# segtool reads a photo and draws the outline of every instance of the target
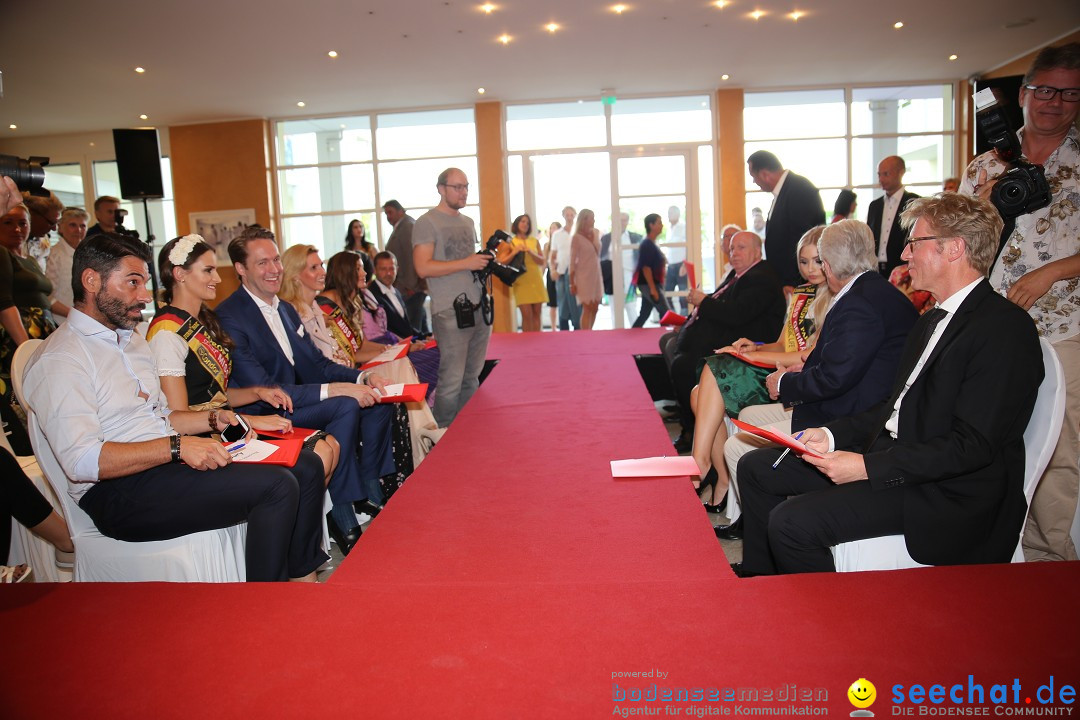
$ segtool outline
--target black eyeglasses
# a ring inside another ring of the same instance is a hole
[[[905,243],[905,247],[911,247],[918,242],[928,240],[936,240],[947,239],[954,236],[911,236],[906,239]]]
[[[453,184],[443,183],[443,186],[454,190],[459,192],[468,191],[469,188],[469,184]]]
[[[31,208],[31,212],[46,221],[49,226],[54,229],[58,228],[58,226],[60,219],[53,220],[45,214],[39,210],[35,208]]]
[[[1059,88],[1043,85],[1038,86],[1032,85],[1025,85],[1024,88],[1033,93],[1034,97],[1040,100],[1052,100],[1059,92],[1063,101],[1068,102],[1076,102],[1080,101],[1080,88]]]

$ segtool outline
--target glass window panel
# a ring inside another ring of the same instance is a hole
[[[919,136],[876,138],[856,138],[852,140],[853,178],[854,185],[875,185],[877,181],[877,168],[881,159],[896,154],[905,159],[907,170],[904,177],[905,184],[941,182],[952,174],[952,138],[940,135],[921,135]]]
[[[847,217],[865,221],[866,209],[873,198],[873,188],[856,188],[852,190],[856,195],[856,208],[854,213]],[[835,207],[841,188],[821,188],[820,193],[824,205],[827,224],[832,222]]]
[[[177,230],[171,180],[171,163],[169,158],[162,158],[161,162],[164,199],[147,200],[145,211],[142,201],[121,200],[121,208],[129,212],[124,223],[125,228],[136,230],[144,240],[149,236],[146,224],[146,213],[149,212],[153,233],[158,240],[154,248],[160,247],[167,241],[177,236]],[[95,161],[92,166],[97,197],[105,195],[120,197],[119,176],[116,161]],[[86,209],[90,215],[90,225],[95,223],[92,199]]]
[[[618,158],[617,168],[620,196],[668,194],[681,194],[685,192],[686,184],[686,164],[685,157],[681,155],[666,156],[628,157]]]
[[[506,110],[506,141],[508,150],[553,149],[602,146],[607,142],[606,124],[602,104],[598,101],[508,106]]]
[[[759,150],[768,150],[777,156],[784,168],[808,178],[818,187],[843,186],[847,184],[848,169],[847,142],[843,138],[831,139],[757,142],[745,144],[745,157]],[[747,174],[747,188],[756,187]]]
[[[358,219],[363,222],[368,232],[367,238],[382,249],[374,234],[374,228],[377,221],[377,215],[375,211],[318,216],[297,216],[282,219],[282,228],[279,238],[282,248],[287,248],[297,244],[310,244],[319,249],[320,255],[324,261],[328,261],[331,256],[344,250],[348,226],[353,219]]]
[[[951,85],[925,85],[919,86],[873,88],[856,88],[852,90],[851,122],[853,135],[933,132],[953,129],[953,102]]]
[[[395,159],[450,156],[476,153],[476,135],[473,109],[457,109],[378,115],[376,119],[377,128],[376,135],[379,159]]]
[[[282,211],[287,214],[321,212],[359,208],[374,208],[375,202],[373,165],[368,164],[303,168],[280,170],[278,174]]]
[[[744,94],[744,138],[749,141],[776,138],[797,138],[843,136],[846,132],[844,91],[840,89],[750,93]]]
[[[712,121],[708,96],[693,96],[620,100],[612,108],[612,145],[709,141],[712,136]]]
[[[523,161],[521,155],[510,155],[507,159],[507,180],[509,192],[510,217],[515,218],[525,213],[526,201],[524,194],[523,177]]]
[[[66,207],[86,207],[81,165],[77,163],[72,164],[52,165],[45,166],[45,187],[52,191]]]
[[[765,235],[765,224],[773,199],[771,193],[755,191],[746,193],[745,220],[745,228],[757,233],[763,238]]]
[[[535,201],[535,224],[539,227],[547,227],[554,221],[562,222],[562,209],[569,204],[578,211],[584,208],[590,208],[595,212],[597,226],[601,227],[610,216],[610,205],[611,199],[609,154],[602,152],[531,156]]]
[[[380,197],[384,203],[390,199],[396,199],[406,208],[435,205],[440,201],[436,185],[439,174],[449,167],[457,167],[464,172],[470,184],[469,196],[473,199],[478,199],[477,170],[476,157],[465,157],[442,158],[379,163],[379,177]]]
[[[715,234],[715,205],[713,167],[713,154],[711,146],[706,145],[698,147],[698,175],[700,222],[701,264],[698,281],[703,287],[715,287],[717,259],[722,253],[717,246]]]
[[[277,163],[282,166],[309,165],[321,163],[354,162],[370,161],[372,156],[370,120],[368,116],[320,118],[281,122],[276,124]]]

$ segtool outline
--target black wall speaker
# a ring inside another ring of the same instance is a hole
[[[113,129],[115,151],[122,198],[127,199],[156,199],[164,197],[158,136],[156,129]]]

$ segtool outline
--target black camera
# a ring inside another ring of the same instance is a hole
[[[991,200],[1004,220],[1009,220],[1035,211],[1050,205],[1052,195],[1043,167],[1029,162],[1023,157],[1021,145],[1002,108],[1002,103],[994,88],[984,88],[975,94],[976,121],[983,138],[994,149],[1001,160],[1008,164],[1008,169],[999,177],[991,192]]]
[[[524,272],[523,256],[518,256],[522,261],[521,266],[510,265],[499,262],[495,259],[498,247],[504,242],[509,241],[510,236],[502,230],[496,230],[485,244],[485,249],[477,253],[489,255],[492,259],[482,270],[473,271],[474,277],[483,284],[492,274],[508,286],[512,285]]]
[[[14,156],[0,154],[0,176],[8,176],[14,181],[21,192],[28,192],[32,195],[42,197],[49,197],[49,191],[43,188],[45,177],[44,166],[48,165],[50,159],[46,157],[32,157],[25,159]]]

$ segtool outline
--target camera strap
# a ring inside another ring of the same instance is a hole
[[[1000,257],[1009,238],[1012,234],[1015,228],[1016,218],[1009,218],[1004,220],[1004,223],[1001,235],[999,239],[999,246],[996,258],[1000,258]]]

